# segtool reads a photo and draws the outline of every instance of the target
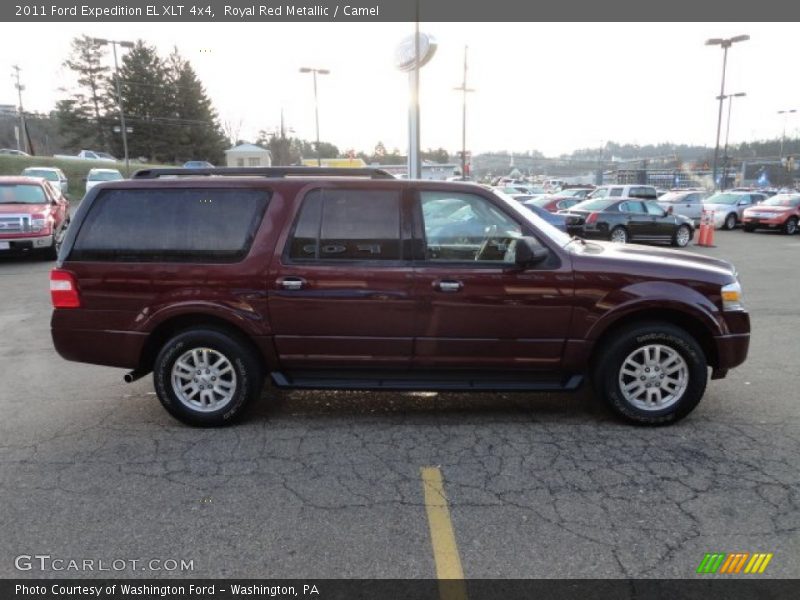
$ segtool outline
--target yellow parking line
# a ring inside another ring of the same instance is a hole
[[[422,467],[421,474],[423,483],[424,497],[430,532],[437,577],[440,581],[439,586],[441,600],[465,600],[467,596],[464,577],[443,483],[441,471],[435,467]]]

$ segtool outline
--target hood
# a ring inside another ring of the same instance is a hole
[[[49,211],[49,205],[45,204],[10,204],[2,203],[0,206],[0,215],[5,214],[25,214],[44,213]]]
[[[583,246],[574,243],[575,253],[592,260],[596,259],[606,262],[608,268],[617,272],[638,275],[691,280],[711,281],[722,284],[731,283],[735,278],[735,268],[729,261],[681,250],[647,246],[635,244],[620,244],[609,242],[598,242],[592,241]]]

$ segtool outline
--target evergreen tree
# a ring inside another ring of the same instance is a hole
[[[104,53],[103,46],[90,37],[83,35],[72,40],[70,56],[62,64],[75,74],[77,87],[71,97],[60,101],[57,105],[60,132],[74,149],[81,147],[108,150],[109,146],[108,123],[104,117],[107,110],[114,103],[113,94],[108,94],[109,68],[102,63]]]
[[[166,126],[172,141],[170,161],[180,163],[190,159],[206,160],[215,164],[222,164],[224,157],[224,151],[227,147],[227,139],[219,124],[217,115],[205,90],[190,63],[182,58],[176,48],[167,60],[168,74],[170,85],[170,121]]]
[[[143,156],[152,162],[161,162],[172,158],[171,148],[173,143],[168,125],[175,122],[169,117],[169,110],[173,103],[168,69],[163,60],[159,58],[154,47],[147,46],[140,39],[131,50],[123,57],[119,72],[121,95],[126,117],[126,125],[134,130],[128,136],[129,155],[133,157]],[[121,135],[114,138],[116,155],[122,154],[122,144]],[[112,81],[109,85],[109,93],[115,94],[114,85]],[[115,115],[114,125],[119,125]]]

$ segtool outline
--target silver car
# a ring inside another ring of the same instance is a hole
[[[707,198],[704,202],[704,209],[714,211],[714,228],[730,230],[734,229],[741,221],[744,210],[761,202],[768,197],[766,194],[754,192],[719,192]]]
[[[672,214],[681,215],[691,219],[697,226],[700,222],[703,208],[703,201],[708,196],[707,192],[695,190],[680,190],[678,191],[670,191],[658,198],[658,203],[663,209]]]

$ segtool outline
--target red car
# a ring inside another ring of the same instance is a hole
[[[747,208],[743,213],[742,222],[744,231],[751,232],[758,228],[771,229],[780,229],[783,233],[791,235],[797,232],[800,219],[800,194],[779,194],[765,200],[756,206]]]
[[[585,379],[617,413],[637,423],[671,423],[688,414],[702,398],[708,379],[720,379],[747,357],[750,326],[735,268],[727,261],[691,253],[572,239],[519,204],[474,184],[396,179],[381,169],[274,168],[158,169],[139,171],[132,180],[109,182],[90,189],[77,209],[50,281],[54,309],[51,326],[55,348],[65,359],[131,369],[128,382],[152,372],[156,394],[168,412],[189,424],[209,426],[230,423],[261,395],[265,376],[284,388],[497,391],[575,390]]]
[[[528,200],[527,203],[532,204],[550,212],[555,213],[559,211],[568,209],[584,200],[584,199],[576,196],[568,195],[570,196],[557,194],[558,195],[549,195],[544,197]]]
[[[69,221],[69,204],[63,194],[48,181],[37,177],[11,176],[1,176],[0,181],[0,255],[15,252],[39,251],[52,260],[56,259]]]

